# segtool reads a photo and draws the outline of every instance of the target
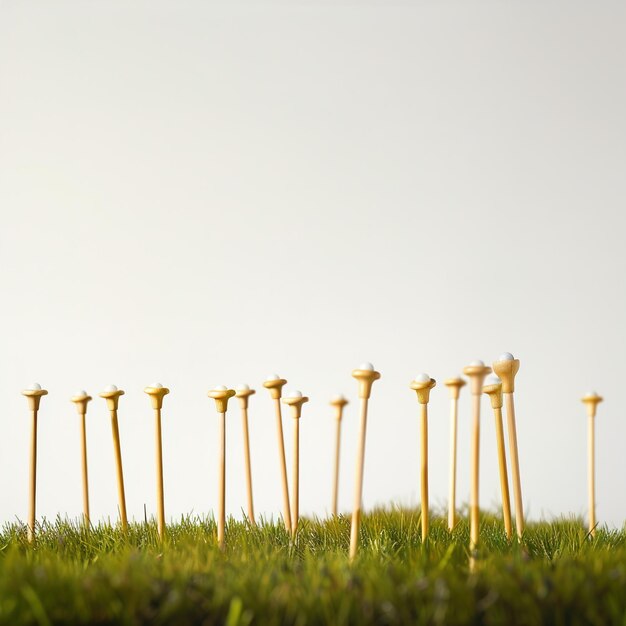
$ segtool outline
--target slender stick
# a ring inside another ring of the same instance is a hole
[[[422,542],[427,539],[429,527],[429,504],[428,481],[428,415],[427,404],[420,404],[421,422],[421,514]]]
[[[480,414],[481,396],[478,394],[472,394],[473,413],[471,447],[471,464],[470,507],[470,551],[474,551],[478,545],[479,537],[479,454],[480,432]]]
[[[283,496],[283,514],[285,527],[287,532],[291,533],[291,516],[289,500],[289,493],[284,442],[282,422],[282,416],[280,398],[274,399],[276,415],[277,427],[277,434],[279,453],[279,462],[280,466]]]
[[[120,440],[117,414],[117,410],[110,410],[116,467],[117,474],[118,497],[122,528],[125,533],[128,529],[125,494],[123,472],[121,447]]]
[[[358,545],[359,530],[361,517],[362,493],[364,462],[367,421],[368,398],[361,398],[360,409],[360,431],[358,448],[356,466],[356,476],[351,529],[350,548],[350,560],[353,560],[356,556]]]
[[[294,447],[293,452],[293,472],[292,477],[293,481],[292,486],[293,491],[291,504],[292,524],[291,531],[294,538],[297,531],[299,520],[299,425],[300,419],[296,418],[294,421],[294,438],[293,443]]]
[[[154,409],[155,417],[155,438],[156,460],[157,484],[157,521],[159,537],[162,542],[164,540],[165,528],[164,493],[163,468],[162,443],[161,416],[161,408]]]
[[[87,451],[86,428],[86,416],[83,412],[80,416],[81,436],[81,455],[82,463],[83,497],[84,524],[88,529],[90,525],[89,489],[88,486],[88,470]]]
[[[494,408],[498,457],[502,497],[502,506],[504,523],[506,535],[509,540],[512,538],[512,528],[510,500],[508,481],[508,476],[506,459],[502,415],[502,408]]]
[[[248,517],[251,524],[254,526],[256,525],[254,514],[252,482],[251,466],[248,421],[248,413],[247,408],[242,408],[242,420],[244,443],[244,455],[246,476],[247,494]]]
[[[503,393],[506,407],[510,454],[511,454],[512,482],[514,496],[516,529],[518,537],[521,538],[524,530],[524,516],[518,453],[514,402],[513,393]]]
[[[591,415],[588,418],[588,472],[589,504],[589,531],[592,537],[595,537],[596,531],[595,498],[595,417]]]
[[[341,419],[336,419],[336,444],[335,453],[334,476],[333,489],[332,512],[333,516],[336,516],[338,512],[338,499],[339,477],[340,455],[341,424]]]
[[[449,495],[448,529],[452,531],[456,524],[456,472],[457,450],[457,426],[458,404],[458,398],[451,398],[450,426],[450,472]]]
[[[225,425],[225,412],[219,413],[219,433],[220,443],[219,466],[218,470],[219,476],[218,516],[217,525],[217,532],[218,546],[223,550],[225,546],[225,475],[226,471],[225,458],[226,436]]]
[[[29,492],[30,497],[29,502],[28,541],[32,543],[35,537],[36,503],[36,479],[37,457],[37,410],[31,410],[31,454]]]

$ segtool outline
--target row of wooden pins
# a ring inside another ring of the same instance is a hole
[[[469,379],[473,402],[470,508],[470,550],[473,558],[479,539],[479,505],[478,498],[480,415],[480,398],[482,393],[489,395],[495,418],[504,525],[507,538],[512,538],[511,512],[501,407],[506,406],[514,492],[516,528],[518,537],[522,536],[524,525],[513,394],[515,377],[519,369],[519,361],[506,352],[492,365],[496,376],[484,382],[491,369],[478,360],[463,369]],[[282,399],[282,389],[287,381],[273,374],[264,383],[275,403],[280,468],[283,498],[283,517],[286,530],[294,537],[298,528],[299,516],[299,422],[302,405],[309,400],[296,390]],[[219,491],[217,528],[218,543],[223,548],[225,541],[225,471],[226,415],[229,399],[234,396],[239,399],[243,422],[244,450],[249,522],[255,525],[252,489],[252,479],[248,425],[248,399],[255,391],[242,384],[235,390],[220,386],[209,391],[208,396],[214,399],[220,420]],[[359,384],[360,422],[350,545],[351,560],[357,555],[360,522],[368,404],[373,382],[381,377],[371,364],[365,363],[351,373]],[[421,520],[423,541],[428,536],[429,524],[428,480],[428,404],[431,390],[437,382],[425,374],[419,374],[409,386],[416,392],[420,410],[421,449]],[[155,415],[156,461],[157,473],[157,525],[160,538],[164,539],[165,527],[161,417],[163,399],[170,391],[158,383],[144,389],[150,397]],[[128,527],[120,440],[117,414],[119,397],[125,393],[112,385],[99,394],[106,400],[111,417],[121,523],[124,530]],[[466,383],[461,377],[444,381],[451,393],[450,481],[448,525],[451,531],[456,524],[456,461],[458,402],[460,390]],[[32,418],[28,535],[30,541],[34,540],[37,443],[37,415],[41,397],[48,393],[37,384],[23,391],[29,402]],[[603,400],[594,392],[586,395],[583,400],[587,406],[589,418],[589,532],[595,535],[595,486],[594,421],[597,404]],[[90,524],[86,430],[85,418],[88,403],[92,398],[83,391],[71,397],[80,416],[82,461],[84,518],[86,525]],[[288,483],[282,421],[281,401],[291,407],[294,420],[293,479],[291,498]],[[346,399],[340,396],[331,401],[337,422],[332,505],[333,516],[337,514],[341,420]]]

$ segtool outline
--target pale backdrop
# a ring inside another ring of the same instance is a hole
[[[418,503],[418,404],[407,384],[422,370],[441,381],[431,396],[431,503],[445,507],[448,477],[448,394],[441,382],[477,357],[489,362],[505,349],[521,358],[517,399],[524,500],[531,519],[568,514],[586,515],[586,417],[579,396],[592,387],[607,398],[598,415],[598,520],[620,527],[626,515],[626,421],[623,409],[625,290],[624,218],[626,150],[625,7],[622,2],[492,2],[255,2],[0,2],[0,520],[26,519],[29,422],[22,388],[36,380],[49,389],[40,411],[38,515],[81,514],[78,419],[68,398],[76,388],[95,394],[111,382],[127,390],[119,405],[129,513],[137,520],[155,511],[153,420],[143,386],[157,380],[172,388],[163,408],[167,518],[213,511],[217,498],[217,416],[205,392],[215,384],[249,383],[259,389],[250,409],[255,498],[258,513],[277,516],[281,506],[274,420],[269,396],[259,383],[276,371],[312,398],[301,418],[301,504],[305,514],[325,515],[330,508],[333,425],[328,399],[339,391],[356,400],[351,368],[368,359],[383,373],[371,400],[364,492],[364,506]],[[88,413],[93,518],[115,517],[117,504],[110,427],[104,401],[96,397]],[[228,419],[228,511],[239,516],[245,504],[240,418],[234,404]],[[483,402],[481,504],[496,509],[499,491],[492,413]],[[357,431],[356,402],[345,415],[340,508],[350,510]],[[468,501],[469,395],[461,396],[458,500]],[[290,466],[292,423],[284,418]]]

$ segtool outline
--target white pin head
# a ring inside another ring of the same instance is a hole
[[[346,400],[345,396],[342,394],[335,394],[331,399],[331,403],[342,402]]]
[[[236,391],[249,391],[250,389],[249,385],[244,383],[240,383],[242,384],[239,384],[235,387]]]
[[[427,373],[420,373],[415,376],[414,381],[419,383],[430,382],[431,378]]]
[[[73,393],[74,397],[83,397],[87,396],[87,392],[84,390],[78,390]]]
[[[111,384],[111,385],[106,386],[104,390],[106,392],[113,392],[118,391],[118,389],[116,385]]]
[[[228,388],[226,386],[222,385],[216,385],[218,386],[214,386],[212,390],[215,391],[226,391]]]
[[[362,362],[357,369],[369,371],[374,371],[375,369],[373,364],[369,362]]]
[[[497,361],[511,361],[515,360],[514,355],[508,352],[504,352],[498,357]]]
[[[485,365],[485,363],[481,360],[478,359],[471,362],[470,362],[469,366],[474,367],[484,367]]]
[[[149,385],[151,387],[156,389],[160,389],[164,387],[163,386],[161,383],[156,382]]]
[[[583,396],[586,398],[595,398],[599,397],[599,396],[596,391],[589,391]]]
[[[270,381],[280,380],[280,376],[277,374],[271,374],[266,378],[266,382],[272,382]]]
[[[493,374],[487,376],[484,382],[484,386],[496,385],[500,385],[502,383],[501,379],[497,376]]]
[[[290,390],[292,391],[287,392],[284,397],[287,398],[299,398],[303,397],[303,395],[301,391],[297,390]]]
[[[31,383],[27,388],[27,390],[32,391],[38,391],[42,389],[41,385],[39,383],[33,382],[35,383]]]

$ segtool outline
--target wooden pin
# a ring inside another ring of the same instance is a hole
[[[252,479],[249,438],[248,417],[248,402],[249,396],[255,394],[255,390],[251,389],[248,384],[241,384],[236,389],[236,396],[239,400],[241,410],[244,442],[244,455],[246,476],[248,515],[249,521],[252,526],[256,526],[254,514],[253,498]]]
[[[512,480],[515,508],[515,517],[517,536],[522,537],[525,523],[524,518],[518,450],[514,398],[514,390],[515,378],[521,363],[509,353],[504,353],[493,364],[493,372],[501,379],[504,402],[506,411],[511,461]]]
[[[283,432],[281,403],[282,387],[288,382],[284,379],[281,379],[278,375],[274,374],[269,376],[262,385],[270,391],[271,398],[274,400],[277,429],[277,435],[282,487],[283,501],[283,515],[285,527],[288,533],[291,533],[291,516],[289,500],[289,493]]]
[[[506,457],[504,437],[502,415],[503,398],[502,395],[502,381],[494,375],[487,378],[483,387],[483,392],[489,396],[494,414],[495,420],[497,448],[502,498],[502,507],[505,532],[508,540],[512,539],[512,526],[508,478]]]
[[[164,396],[168,394],[169,390],[159,383],[154,383],[144,389],[144,392],[150,396],[151,402],[155,417],[155,440],[156,462],[157,484],[157,525],[160,542],[164,540],[165,532],[164,484],[163,477],[162,433],[161,426],[161,412]]]
[[[106,400],[111,419],[112,433],[117,474],[118,496],[122,528],[125,533],[128,529],[128,525],[124,484],[121,447],[117,414],[119,397],[124,394],[124,390],[120,390],[114,385],[109,385],[103,392],[98,395]]]
[[[208,392],[208,396],[215,400],[216,408],[220,418],[220,448],[219,471],[219,488],[218,509],[217,534],[218,546],[223,550],[225,546],[225,476],[226,470],[225,459],[226,437],[226,416],[228,400],[236,394],[235,390],[229,389],[224,386],[218,386]]]
[[[302,405],[308,401],[308,397],[303,396],[301,392],[297,391],[288,392],[282,401],[292,409],[292,416],[294,419],[294,433],[292,487],[293,490],[290,508],[292,517],[291,524],[291,529],[292,537],[295,537],[297,531],[299,520],[299,424],[301,413]]]
[[[586,394],[581,400],[586,406],[588,418],[588,486],[589,508],[589,532],[592,537],[595,537],[596,531],[595,498],[595,417],[598,404],[604,400],[594,391]]]
[[[417,375],[410,385],[410,388],[416,391],[418,402],[420,406],[421,438],[421,513],[422,543],[427,539],[429,527],[429,504],[428,481],[428,404],[431,389],[436,385],[436,381],[427,374],[423,373]]]
[[[479,539],[479,468],[480,436],[480,420],[481,398],[484,377],[491,372],[491,368],[484,365],[482,361],[476,360],[463,369],[463,373],[469,378],[470,390],[472,397],[473,410],[471,444],[470,493],[470,569],[475,565],[475,553]]]
[[[330,405],[335,408],[336,434],[335,459],[334,466],[333,494],[332,499],[332,515],[335,516],[338,514],[338,497],[339,477],[340,455],[341,425],[343,413],[343,409],[348,402],[343,395],[338,395],[331,400]]]
[[[443,383],[449,388],[451,402],[450,425],[450,467],[448,529],[452,531],[456,524],[456,472],[457,450],[457,429],[458,399],[460,394],[460,390],[466,383],[464,379],[459,377],[448,379]]]
[[[32,383],[28,388],[22,391],[22,395],[27,397],[29,408],[31,415],[31,448],[30,469],[29,492],[29,505],[28,528],[27,533],[28,541],[32,543],[35,538],[36,504],[36,480],[37,458],[37,420],[40,401],[42,396],[47,395],[48,391],[44,389],[37,383]]]
[[[350,561],[354,560],[357,554],[361,514],[364,461],[366,435],[368,403],[373,382],[380,378],[380,373],[374,370],[374,366],[370,363],[363,363],[357,369],[353,370],[352,375],[359,383],[360,412],[360,430],[357,454],[353,508],[351,527],[350,548]]]
[[[86,391],[82,390],[77,392],[71,397],[71,401],[75,404],[80,420],[81,446],[82,474],[83,498],[83,508],[84,524],[86,528],[90,528],[90,515],[89,498],[88,475],[87,449],[86,426],[86,415],[88,402],[92,400],[92,397],[88,395]]]

